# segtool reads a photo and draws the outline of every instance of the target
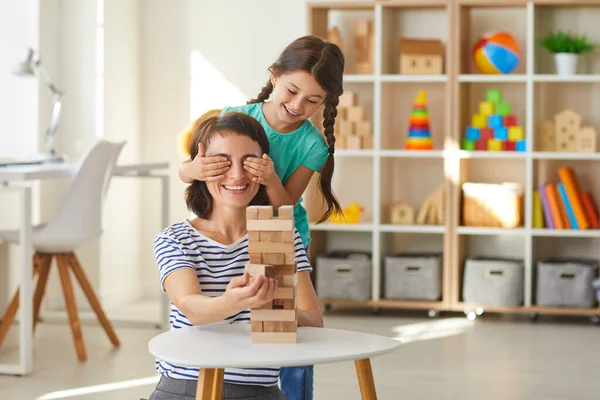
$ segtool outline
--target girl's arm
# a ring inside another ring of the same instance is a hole
[[[191,159],[189,158],[185,160],[184,160],[180,166],[178,171],[180,179],[185,183],[189,184],[193,182],[195,180],[189,175],[191,175],[190,170],[189,172],[191,165]]]
[[[323,319],[318,300],[318,298],[315,291],[308,271],[302,271],[297,273],[298,277],[297,287],[298,305],[298,326],[323,327]]]
[[[259,307],[272,300],[275,293],[276,283],[275,279],[268,279],[263,276],[258,277],[250,285],[248,273],[231,279],[224,294],[216,297],[210,297],[202,294],[199,282],[195,271],[189,268],[181,268],[168,275],[164,281],[164,286],[169,298],[175,305],[187,318],[191,324],[196,325],[210,324],[222,321],[228,317],[248,308]]]

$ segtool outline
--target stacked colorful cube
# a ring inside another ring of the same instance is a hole
[[[405,147],[408,150],[433,150],[433,143],[429,127],[429,122],[427,106],[427,96],[425,91],[421,90],[416,96],[411,113],[408,136],[406,140]]]
[[[473,115],[471,125],[466,128],[466,136],[461,143],[461,149],[466,150],[491,151],[526,151],[526,142],[523,127],[518,125],[516,116],[511,113],[511,108],[509,103],[502,101],[502,94],[500,90],[494,89],[488,89],[486,92],[486,100],[479,103],[479,112]]]

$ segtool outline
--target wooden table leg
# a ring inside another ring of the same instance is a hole
[[[372,371],[370,360],[368,357],[367,359],[355,360],[355,365],[357,373],[361,395],[362,400],[377,400],[377,398],[375,386]]]
[[[216,376],[216,369],[206,368],[199,370],[199,377],[196,392],[196,400],[213,400],[214,396],[214,383]]]
[[[215,370],[215,374],[213,380],[213,392],[211,400],[222,400],[223,387],[224,379],[224,369],[220,368],[216,369]]]

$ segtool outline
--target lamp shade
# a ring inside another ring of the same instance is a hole
[[[33,67],[33,57],[34,51],[29,47],[25,52],[22,58],[13,68],[11,72],[15,75],[24,76],[34,76],[35,74]]]

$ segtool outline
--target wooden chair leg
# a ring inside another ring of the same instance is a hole
[[[196,400],[211,400],[215,399],[213,390],[215,385],[216,375],[217,370],[209,368],[200,368],[199,371],[199,377],[197,385],[196,394]]]
[[[73,337],[78,358],[81,361],[86,361],[87,357],[81,329],[81,325],[78,315],[77,307],[72,284],[69,272],[69,264],[68,255],[60,254],[56,254],[60,278],[64,296],[65,302]]]
[[[105,331],[113,345],[116,347],[120,346],[120,342],[110,322],[106,316],[97,297],[96,296],[75,254],[71,253],[64,257],[68,257],[69,263],[79,283]]]
[[[37,261],[38,279],[34,295],[33,310],[34,314],[33,319],[33,326],[34,332],[37,325],[41,304],[45,291],[47,285],[53,254],[40,254],[36,253],[37,258],[38,257]]]
[[[2,318],[0,325],[0,348],[11,326],[18,311],[19,306],[20,302],[19,298],[20,296],[20,288],[17,289]],[[33,277],[34,279],[38,271],[36,260],[36,256],[34,254],[33,261]]]
[[[372,371],[370,359],[366,358],[368,359],[355,360],[355,365],[358,377],[359,384],[361,395],[362,400],[376,400],[377,398],[375,386]]]

